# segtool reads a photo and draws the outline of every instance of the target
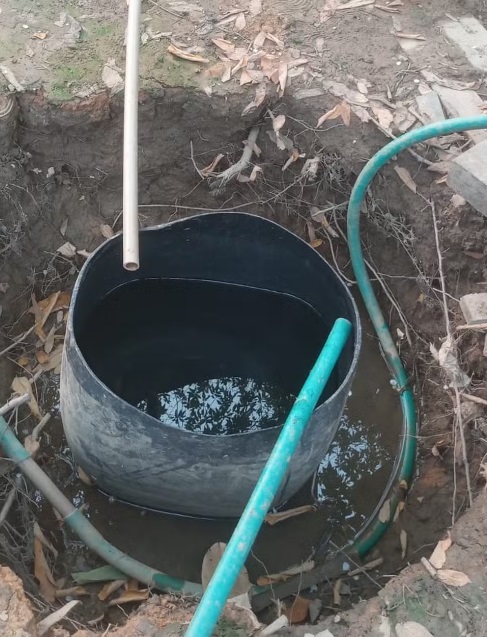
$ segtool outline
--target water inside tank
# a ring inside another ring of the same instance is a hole
[[[308,304],[293,296],[244,286],[199,280],[175,279],[150,279],[122,285],[107,295],[94,309],[79,328],[77,339],[82,352],[93,371],[115,394],[166,425],[204,434],[235,434],[282,425],[329,333],[329,327],[317,311]],[[337,387],[333,376],[320,400],[325,400]]]

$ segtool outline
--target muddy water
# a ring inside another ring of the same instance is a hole
[[[266,525],[261,531],[248,563],[251,579],[266,571],[275,572],[306,559],[316,550],[323,557],[333,544],[342,545],[351,540],[374,510],[388,481],[399,442],[401,415],[398,397],[390,385],[388,372],[380,354],[371,325],[362,317],[364,340],[358,371],[338,434],[314,477],[284,508],[310,503],[316,504],[318,510],[270,527]],[[55,454],[44,467],[75,505],[84,507],[85,513],[100,532],[120,549],[155,568],[184,579],[199,581],[201,563],[205,552],[215,541],[228,541],[235,524],[234,520],[204,520],[164,514],[143,510],[117,502],[77,479],[69,451],[63,437],[59,416],[50,425],[50,440]],[[76,538],[64,533],[63,537],[66,547],[64,562],[66,573],[89,568],[99,564]],[[53,530],[59,528],[50,505],[43,506],[42,524]],[[56,389],[52,384],[48,397],[55,413],[58,403]]]

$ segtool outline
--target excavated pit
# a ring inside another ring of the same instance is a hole
[[[239,115],[245,105],[243,96],[211,97],[193,90],[167,89],[156,95],[140,94],[139,179],[140,220],[145,227],[205,210],[243,210],[270,218],[308,240],[348,281],[356,294],[344,236],[347,198],[360,167],[387,141],[378,131],[353,119],[350,128],[332,121],[319,130],[314,127],[317,117],[332,105],[323,97],[300,101],[289,98],[269,105],[274,114],[284,114],[287,122],[281,132],[303,156],[283,171],[289,152],[280,150],[272,138],[272,124],[266,109],[250,118]],[[69,292],[86,255],[102,242],[108,225],[115,233],[121,229],[122,101],[100,93],[83,101],[49,104],[40,93],[20,95],[0,130],[7,151],[0,161],[0,190],[2,221],[0,225],[1,351],[32,325],[31,294],[39,301],[56,291]],[[432,362],[428,343],[438,346],[445,334],[430,207],[398,181],[389,165],[373,183],[362,223],[365,255],[374,269],[374,284],[414,386],[421,423],[418,460],[418,476],[403,512],[377,548],[385,562],[380,573],[391,573],[428,552],[452,521],[453,465],[459,460],[452,437],[452,406],[440,371]],[[365,346],[345,422],[322,472],[324,504],[317,512],[264,529],[249,565],[251,578],[299,563],[319,548],[321,560],[334,547],[352,539],[362,523],[375,511],[390,477],[401,431],[400,408],[370,324],[363,312]],[[77,507],[83,505],[92,521],[109,540],[135,557],[180,578],[198,580],[202,557],[212,542],[227,540],[234,524],[163,516],[118,504],[80,480],[65,443],[59,413],[56,369],[42,374],[35,383],[40,411],[54,414],[42,438],[38,461]],[[452,320],[461,321],[456,301],[463,293],[483,291],[487,275],[483,260],[468,255],[485,253],[486,221],[469,207],[453,208],[445,191],[406,154],[399,161],[408,167],[423,195],[434,200],[439,214],[447,287],[451,297]],[[96,567],[100,561],[60,526],[52,509],[30,486],[31,503],[26,510],[20,495],[9,519],[13,527],[37,520],[61,554],[52,565],[55,575],[70,583],[70,572]],[[254,181],[232,182],[219,192],[211,191],[211,180],[198,173],[222,153],[217,172],[237,162],[252,124],[261,126],[253,161],[261,170]],[[28,337],[0,358],[0,390],[5,403],[14,375],[32,377],[40,344]],[[487,398],[481,382],[487,369],[479,335],[465,332],[459,340],[462,367],[473,377],[478,395]],[[483,417],[480,409],[465,424],[474,492],[484,487],[478,472],[484,452],[481,429]],[[23,549],[12,556],[9,541],[1,542],[2,561],[19,571],[30,594],[39,596],[30,562],[32,533],[29,529]],[[350,587],[347,605],[376,593],[376,585],[364,577]],[[456,516],[466,504],[465,473],[460,463],[456,465]],[[78,615],[82,622],[100,615],[101,605],[94,590]],[[21,439],[31,432],[37,421],[22,407],[16,426]],[[313,594],[332,606],[332,589],[324,583]],[[301,174],[305,160],[318,157],[316,176]],[[99,627],[122,621],[122,615],[110,609]],[[11,474],[4,471],[2,490],[6,495]],[[297,498],[295,505],[309,501],[309,492]],[[406,549],[400,539],[402,530],[408,536]],[[325,225],[315,210],[325,210]],[[73,248],[58,250],[68,242]],[[330,532],[325,521],[334,521]]]

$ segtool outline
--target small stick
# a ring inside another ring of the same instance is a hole
[[[60,621],[77,605],[81,603],[79,600],[74,600],[69,602],[65,605],[56,611],[52,613],[45,618],[37,624],[37,629],[39,636],[41,636],[48,632],[48,631],[52,626]]]
[[[14,397],[8,400],[8,402],[0,408],[0,417],[12,410],[17,408],[22,405],[26,403],[30,400],[30,395],[26,393],[19,396]]]
[[[437,572],[427,558],[423,557],[422,556],[421,561],[421,562],[424,567],[429,574],[435,579],[437,578]]]
[[[357,575],[364,572],[372,570],[383,564],[383,558],[381,557],[367,563],[362,566],[360,566],[352,571],[348,573],[344,574],[344,576],[348,577]]]
[[[211,186],[211,190],[218,190],[224,187],[230,181],[238,176],[248,165],[252,157],[254,151],[254,147],[260,130],[259,126],[253,126],[250,131],[247,139],[245,142],[245,146],[240,160],[218,175],[214,180]]]
[[[11,489],[6,499],[3,507],[0,513],[0,525],[1,527],[4,523],[16,497],[17,491],[20,487],[22,483],[22,474],[17,474]]]
[[[468,401],[478,404],[482,405],[487,406],[487,400],[483,399],[483,398],[467,394],[466,394],[461,393],[460,396]]]
[[[456,327],[457,332],[458,331],[469,330],[486,330],[487,328],[487,323],[480,323],[476,324],[463,324]]]
[[[34,325],[21,335],[15,340],[10,345],[0,352],[0,356],[2,356],[7,353],[13,349],[28,336],[34,331],[35,327],[35,325]]]

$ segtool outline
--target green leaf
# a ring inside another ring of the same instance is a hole
[[[80,585],[91,583],[128,579],[127,575],[123,573],[113,566],[109,565],[106,565],[89,571],[72,573],[72,577],[75,582]]]

